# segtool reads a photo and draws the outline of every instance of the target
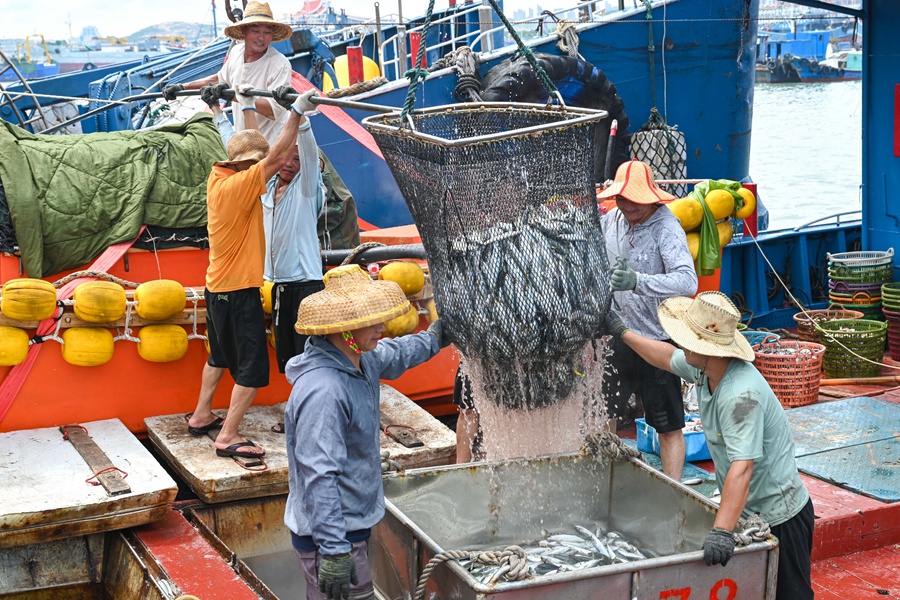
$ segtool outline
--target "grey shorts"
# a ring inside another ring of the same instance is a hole
[[[351,553],[356,567],[357,584],[351,586],[349,600],[373,600],[375,596],[370,566],[368,561],[367,546],[367,541],[352,543]],[[299,551],[295,549],[299,564],[305,578],[307,586],[306,600],[325,600],[324,595],[319,591],[318,582],[318,574],[321,558],[319,551]]]

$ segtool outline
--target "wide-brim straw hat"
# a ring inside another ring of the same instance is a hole
[[[305,335],[324,335],[356,330],[386,322],[407,313],[412,307],[397,282],[383,280],[375,281],[356,264],[339,266],[329,271],[324,277],[325,289],[303,299],[299,307],[295,329],[299,333]]]
[[[252,1],[247,4],[241,21],[225,28],[224,32],[226,36],[232,39],[240,41],[244,40],[244,34],[243,27],[255,24],[265,24],[273,26],[273,41],[276,42],[290,38],[293,32],[290,26],[276,21],[270,8],[268,3]]]
[[[227,166],[246,161],[258,162],[266,157],[270,149],[268,141],[262,133],[254,129],[247,129],[239,132],[233,135],[228,144],[228,153],[229,159],[226,161],[219,161],[214,164],[220,166]]]
[[[670,298],[661,303],[658,309],[658,317],[661,325],[672,340],[681,347],[701,355],[716,357],[731,357],[753,362],[755,355],[747,339],[737,328],[741,314],[733,303],[725,294],[715,291],[699,293],[696,298],[680,297]]]
[[[676,197],[662,190],[656,183],[652,168],[644,162],[635,159],[619,166],[617,170],[613,184],[597,196],[600,199],[621,196],[636,204],[653,204],[674,201]]]

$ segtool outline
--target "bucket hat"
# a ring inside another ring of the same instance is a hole
[[[357,264],[335,267],[324,276],[325,289],[303,299],[299,307],[295,330],[302,335],[324,335],[354,330],[386,322],[406,313],[411,305],[397,282],[383,280],[375,281]]]
[[[229,159],[226,161],[219,161],[214,164],[221,166],[229,166],[244,161],[251,160],[255,163],[260,161],[266,157],[269,151],[269,145],[267,140],[263,134],[257,130],[253,129],[247,129],[237,133],[229,140],[228,147],[228,153]]]
[[[701,292],[694,299],[686,297],[672,297],[661,303],[658,309],[658,316],[661,325],[671,339],[681,347],[701,355],[717,357],[732,357],[751,362],[755,359],[755,355],[748,341],[737,328],[740,318],[740,313],[734,304],[725,294],[715,291]]]
[[[602,199],[617,196],[621,196],[636,204],[653,204],[674,201],[676,197],[662,190],[656,183],[652,168],[644,162],[634,159],[619,166],[615,176],[614,182],[610,187],[598,194],[598,199]]]
[[[273,26],[273,41],[276,42],[290,38],[293,32],[291,26],[277,22],[274,18],[268,3],[262,2],[251,1],[246,6],[242,20],[225,28],[224,32],[226,36],[232,39],[240,41],[244,40],[244,32],[243,27],[255,24],[266,24]]]

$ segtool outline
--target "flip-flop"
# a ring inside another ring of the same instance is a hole
[[[204,426],[198,427],[193,427],[188,424],[188,431],[191,435],[198,436],[204,435],[211,431],[222,428],[222,424],[225,420],[220,417],[216,417],[212,422]],[[188,421],[193,413],[189,413],[186,417]]]
[[[277,434],[285,434],[284,422],[280,422],[270,428],[271,431]]]
[[[259,453],[254,453],[236,450],[237,448],[246,447],[258,447],[255,443],[249,440],[233,444],[224,449],[216,448],[216,455],[220,457],[227,457],[231,458],[235,457],[250,458],[261,458],[265,456],[265,452]]]

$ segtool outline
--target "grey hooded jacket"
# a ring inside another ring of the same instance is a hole
[[[384,506],[380,451],[380,379],[393,379],[436,355],[440,349],[434,335],[426,331],[393,339],[380,339],[376,349],[361,356],[361,371],[357,369],[344,354],[323,337],[309,337],[303,354],[291,359],[286,366],[286,377],[293,387],[285,412],[285,428],[289,467],[289,490],[284,519],[287,527],[298,536],[311,536],[323,555],[334,555],[350,552],[351,544],[346,537],[347,533],[371,528],[383,518]]]

